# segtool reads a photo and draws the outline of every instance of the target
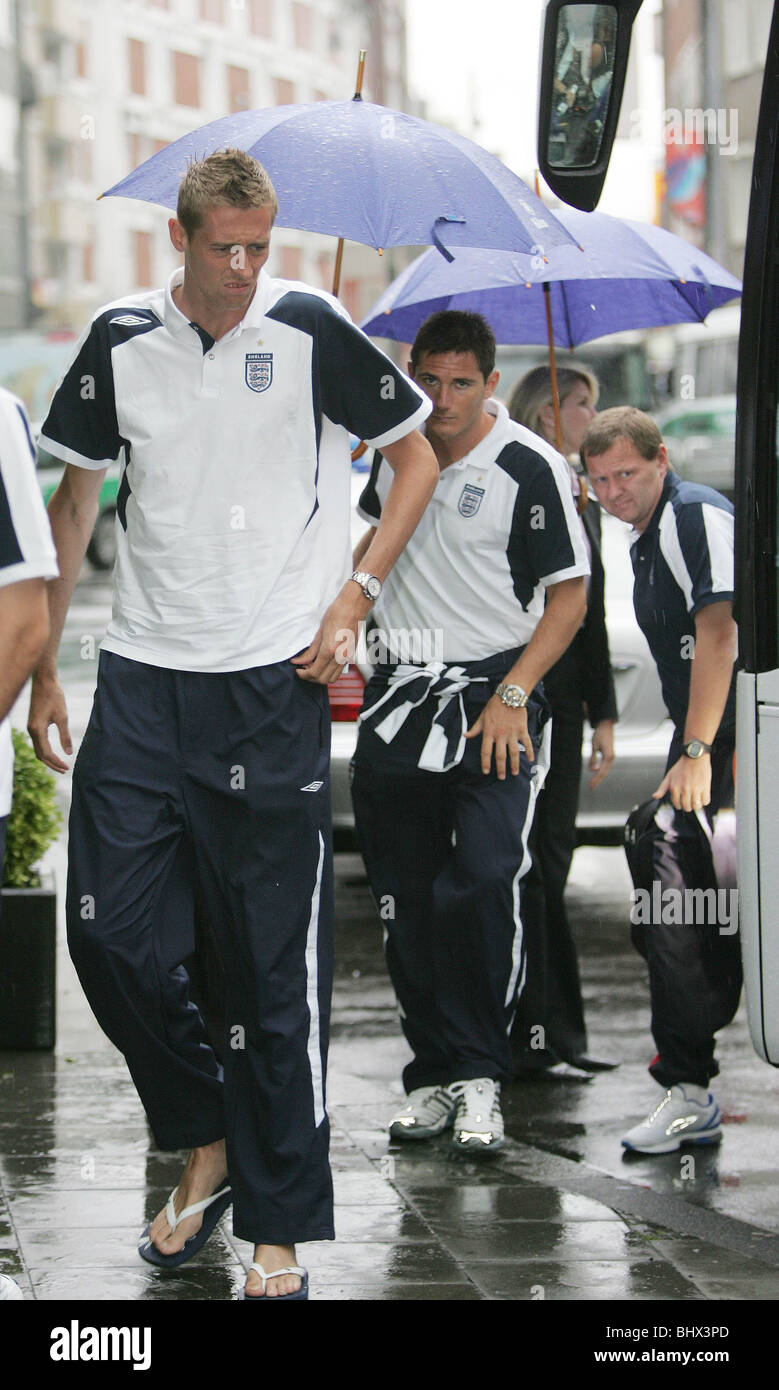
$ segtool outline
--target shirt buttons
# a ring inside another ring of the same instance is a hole
[[[214,360],[215,356],[216,355],[212,352],[208,354],[209,360]]]

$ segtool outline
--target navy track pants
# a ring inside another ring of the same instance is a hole
[[[535,692],[528,707],[528,723],[538,762],[531,765],[522,751],[519,774],[499,781],[493,769],[486,777],[480,770],[480,738],[468,740],[462,762],[445,772],[420,771],[415,762],[430,726],[431,700],[414,712],[389,746],[366,725],[361,726],[353,767],[352,793],[358,834],[372,891],[386,932],[386,961],[399,1003],[403,1030],[415,1057],[403,1072],[405,1090],[481,1077],[507,1081],[514,1075],[508,1034],[524,979],[525,941],[521,909],[522,880],[532,863],[527,843],[538,789],[546,769],[548,738],[541,745],[541,730],[549,712],[545,701]],[[471,685],[463,696],[469,725],[474,723],[507,666],[498,660],[490,685]],[[386,689],[375,675],[366,691],[366,708]]]
[[[289,662],[231,673],[194,673],[168,670],[102,652],[92,715],[74,769],[70,831],[67,918],[70,951],[89,1002],[105,1033],[124,1054],[160,1149],[179,1150],[225,1138],[236,1236],[254,1242],[281,1244],[333,1238],[325,1080],[332,973],[333,897],[329,794],[329,716],[326,687],[301,681]],[[222,956],[227,991],[221,1068],[189,992],[183,962],[193,949],[195,889]]]
[[[658,1054],[648,1070],[664,1089],[685,1081],[704,1087],[720,1072],[715,1055],[716,1033],[732,1021],[738,1007],[742,982],[740,943],[735,921],[721,924],[709,920],[665,921],[663,912],[647,926],[633,925],[631,935],[635,947],[648,961],[652,1016],[651,1027]],[[664,892],[672,888],[683,901],[686,890],[718,891],[711,850],[694,813],[669,809],[671,828],[653,841],[652,877]],[[705,812],[710,822],[719,809],[734,805],[733,739],[717,739],[713,745],[711,801]],[[666,771],[681,757],[683,734],[677,729],[670,746]]]

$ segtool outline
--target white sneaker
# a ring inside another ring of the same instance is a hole
[[[0,1274],[0,1300],[9,1300],[16,1301],[23,1300],[23,1294],[21,1289],[17,1283],[9,1276]]]
[[[435,1136],[451,1125],[454,1113],[455,1103],[447,1088],[440,1086],[430,1086],[416,1089],[409,1093],[406,1105],[391,1120],[389,1126],[389,1137],[396,1140],[423,1139]]]
[[[504,1142],[504,1124],[500,1104],[500,1083],[489,1078],[478,1078],[453,1083],[447,1089],[455,1101],[453,1145],[459,1150],[479,1153],[498,1149]]]
[[[686,1088],[687,1083],[678,1083],[670,1088],[658,1105],[641,1123],[635,1126],[624,1135],[621,1142],[626,1149],[653,1154],[673,1153],[684,1143],[703,1145],[717,1143],[721,1137],[721,1112],[712,1094],[708,1093],[704,1102],[693,1099]]]

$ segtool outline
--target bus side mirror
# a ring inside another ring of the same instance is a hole
[[[538,132],[538,165],[548,186],[565,202],[588,212],[596,208],[605,180],[619,116],[624,87],[632,25],[643,0],[613,0],[608,4],[585,3],[581,0],[548,0],[545,15],[541,63]]]

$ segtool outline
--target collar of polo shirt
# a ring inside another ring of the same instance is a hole
[[[243,317],[231,332],[241,332],[255,328],[259,325],[271,305],[273,297],[273,282],[262,267],[259,274],[255,293]],[[172,296],[172,291],[184,282],[184,267],[177,267],[172,274],[165,291],[164,321],[167,328],[173,335],[180,335],[190,330],[190,320],[176,305]]]

